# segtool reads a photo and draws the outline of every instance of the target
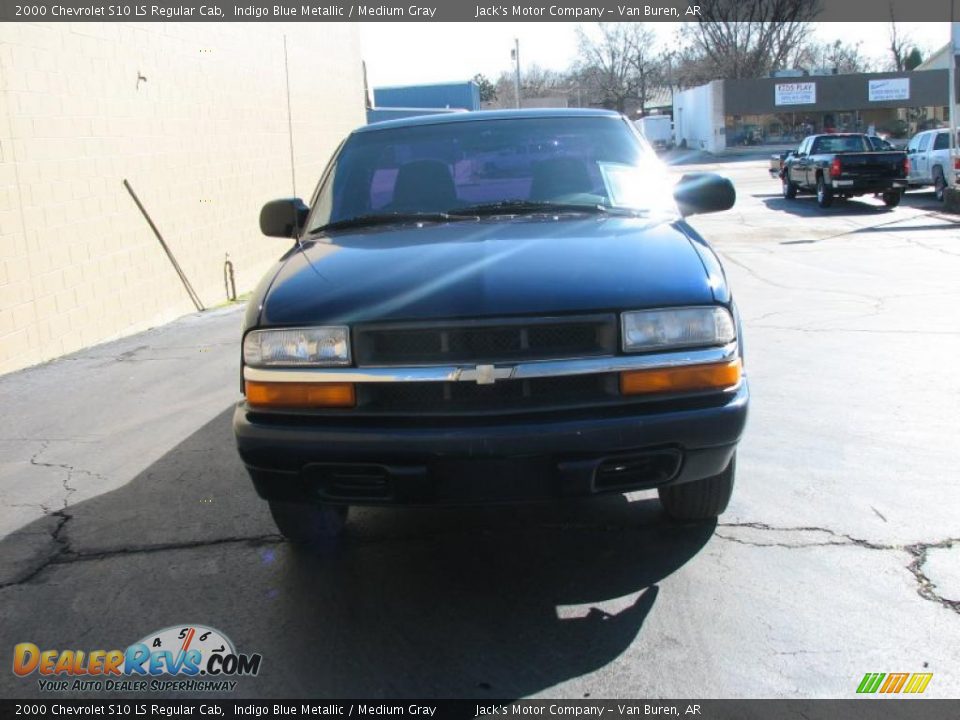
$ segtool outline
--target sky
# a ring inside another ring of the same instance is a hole
[[[515,37],[520,41],[521,67],[535,62],[543,68],[562,70],[570,65],[577,52],[576,33],[577,23],[535,22],[504,23],[498,22],[452,23],[392,23],[361,23],[361,38],[370,86],[398,85],[465,80],[480,72],[495,81],[502,71],[512,69],[510,53]],[[841,39],[860,43],[865,56],[886,58],[889,23],[814,23],[814,33],[822,41]],[[950,23],[901,22],[898,27],[927,54],[949,43]],[[656,31],[663,45],[672,42],[679,23],[648,23]]]

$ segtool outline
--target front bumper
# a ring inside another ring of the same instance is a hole
[[[410,505],[512,502],[627,491],[692,481],[719,474],[729,463],[746,423],[749,390],[745,378],[740,385],[711,404],[693,408],[649,411],[640,404],[613,414],[600,409],[595,416],[542,415],[534,420],[480,420],[468,423],[437,420],[433,424],[349,423],[326,417],[320,423],[261,417],[242,402],[236,406],[233,422],[239,452],[261,497],[271,500],[342,503],[356,505]]]

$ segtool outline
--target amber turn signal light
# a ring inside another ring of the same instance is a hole
[[[245,385],[247,401],[252,407],[273,408],[307,408],[354,407],[356,403],[355,389],[353,383],[267,382],[246,380]]]
[[[741,359],[737,359],[729,362],[623,372],[620,376],[620,390],[623,395],[630,395],[723,389],[732,387],[740,383],[742,371]]]

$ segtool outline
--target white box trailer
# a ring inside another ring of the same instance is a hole
[[[666,115],[649,115],[637,119],[634,123],[638,129],[648,142],[654,147],[667,149],[674,146],[672,117]]]

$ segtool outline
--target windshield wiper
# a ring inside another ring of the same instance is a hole
[[[612,214],[633,217],[644,215],[648,211],[622,207],[610,206],[598,203],[588,204],[566,203],[546,201],[510,200],[453,208],[445,212],[396,212],[367,214],[328,223],[312,230],[308,234],[313,235],[332,230],[409,222],[446,222],[463,221],[483,216],[546,213],[577,213]]]
[[[408,222],[435,222],[456,221],[466,219],[446,212],[388,212],[362,215],[328,223],[312,230],[308,234],[313,235],[330,230],[365,227],[388,224]]]
[[[521,214],[554,213],[580,213],[625,215],[633,217],[647,213],[646,211],[623,207],[611,206],[600,203],[569,203],[549,201],[508,200],[493,203],[481,204],[464,207],[452,208],[448,211],[452,216],[516,215]]]
[[[543,201],[519,200],[507,200],[497,202],[480,204],[463,207],[451,208],[448,212],[453,215],[458,216],[468,215],[473,216],[560,212],[579,212],[594,213],[604,211],[604,206],[597,204],[584,204]]]

